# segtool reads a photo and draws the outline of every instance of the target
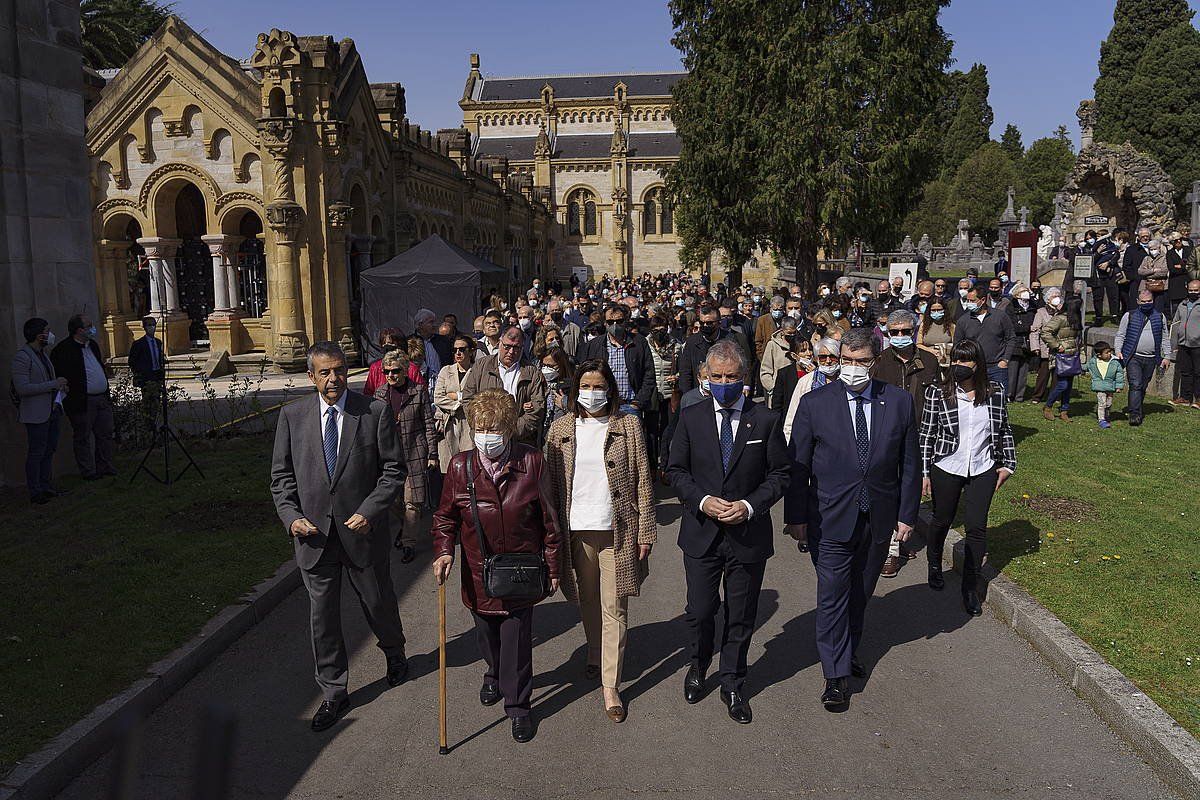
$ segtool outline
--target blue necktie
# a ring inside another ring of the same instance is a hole
[[[152,371],[157,371],[159,367],[159,364],[157,348],[157,342],[154,338],[150,338],[149,343],[148,341],[150,351]]]
[[[720,440],[721,454],[724,472],[727,473],[729,468],[732,454],[734,439],[732,424],[734,409],[720,408],[723,418],[720,434]]]
[[[336,465],[338,449],[337,406],[330,406],[326,412],[326,420],[323,445],[325,461],[329,478],[332,479]]]
[[[859,467],[865,476],[867,470],[869,450],[869,432],[863,404],[865,401],[862,395],[854,398],[856,405],[855,421],[857,450]],[[858,504],[860,511],[865,512],[869,511],[869,501],[867,495],[865,479],[860,488],[858,499]]]

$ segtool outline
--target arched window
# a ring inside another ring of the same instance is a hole
[[[595,195],[588,188],[578,188],[567,197],[567,217],[566,222],[568,236],[594,237],[598,235],[598,219]]]
[[[593,236],[597,235],[597,220],[596,205],[594,201],[590,200],[584,204],[584,236]]]
[[[269,113],[271,117],[284,117],[287,113],[285,93],[281,87],[276,86],[269,92],[268,99]]]
[[[653,199],[647,199],[643,208],[643,234],[648,235],[654,235],[658,233],[657,205]]]
[[[673,234],[673,207],[670,197],[664,192],[661,197],[660,202],[660,234],[667,235]]]
[[[673,208],[670,198],[662,186],[650,190],[645,194],[643,202],[643,236],[668,235],[673,235]]]
[[[568,234],[572,236],[577,236],[581,235],[580,220],[580,210],[578,202],[573,201],[568,204],[567,218],[568,220]]]

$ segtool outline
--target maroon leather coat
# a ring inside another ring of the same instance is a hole
[[[540,601],[496,599],[487,596],[482,583],[482,558],[471,510],[466,469],[467,459],[472,460],[479,516],[490,552],[543,552],[551,579],[560,576],[560,536],[549,475],[541,451],[512,440],[510,457],[498,475],[502,487],[499,491],[473,450],[456,454],[449,463],[439,508],[434,514],[431,532],[434,544],[434,559],[447,554],[454,557],[456,546],[462,545],[461,572],[462,598],[466,607],[479,614],[501,614],[533,605]]]

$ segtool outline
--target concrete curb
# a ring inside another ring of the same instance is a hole
[[[1079,696],[1090,704],[1104,722],[1133,748],[1168,785],[1189,800],[1200,800],[1200,743],[1121,672],[1116,669],[1052,613],[1016,584],[985,563],[983,573],[986,583],[986,605],[1034,648],[1068,683]],[[943,555],[944,567],[961,572],[964,556],[961,533],[953,529],[947,538],[948,549]]]
[[[244,633],[259,622],[301,583],[299,570],[294,560],[288,560],[272,576],[256,585],[236,603],[225,608],[207,622],[195,637],[149,668],[146,675],[124,691],[104,702],[37,752],[25,757],[0,783],[0,800],[40,800],[53,797],[94,761],[113,747],[130,724],[145,718],[196,675]]]

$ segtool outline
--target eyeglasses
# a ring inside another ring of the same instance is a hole
[[[855,365],[868,367],[872,366],[875,359],[872,357],[857,359],[846,356],[841,356],[841,365]]]
[[[821,354],[817,356],[818,363],[826,365],[838,364],[838,356],[830,354]]]
[[[500,348],[507,350],[515,350],[521,347],[520,343],[511,344],[504,342],[500,342]]]

